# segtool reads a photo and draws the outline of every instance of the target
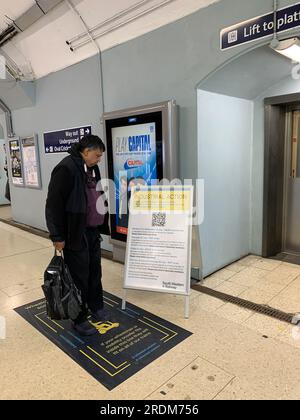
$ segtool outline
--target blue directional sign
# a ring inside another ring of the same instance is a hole
[[[46,154],[65,153],[69,151],[73,145],[79,143],[80,139],[86,135],[92,134],[91,126],[84,126],[86,127],[72,128],[63,130],[44,133],[44,140],[45,152]]]
[[[258,17],[252,19],[224,29],[221,32],[221,49],[224,50],[243,44],[267,37],[274,34],[274,12]],[[294,5],[277,11],[277,32],[280,33],[300,26],[300,2]]]

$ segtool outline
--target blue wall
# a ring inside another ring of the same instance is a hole
[[[12,187],[12,212],[15,220],[41,229],[46,229],[44,210],[48,186],[52,169],[66,154],[46,156],[44,152],[43,137],[44,132],[92,124],[93,133],[103,137],[102,126],[100,122],[102,111],[99,70],[100,66],[98,56],[95,56],[78,64],[40,79],[36,83],[36,106],[19,110],[13,112],[14,131],[20,136],[27,136],[34,132],[38,134],[39,138],[42,183],[43,187],[41,191]],[[101,166],[102,177],[106,177],[104,160]],[[111,249],[106,239],[105,249]]]
[[[266,40],[240,46],[222,53],[219,43],[219,32],[223,28],[271,11],[273,6],[273,0],[227,0],[223,0],[185,18],[104,52],[103,63],[105,110],[109,111],[163,101],[175,98],[180,108],[180,119],[179,123],[180,135],[180,178],[198,178],[197,104],[197,93],[196,86],[207,76],[229,60],[257,45],[266,44]],[[44,227],[44,208],[47,186],[52,168],[58,161],[59,157],[46,157],[43,152],[43,132],[91,123],[95,133],[103,134],[100,123],[101,105],[99,62],[98,57],[94,57],[69,68],[43,78],[36,83],[36,106],[13,112],[13,119],[16,133],[22,136],[37,132],[40,140],[43,190],[41,192],[14,188],[12,192],[14,218],[18,221],[38,227]],[[211,271],[213,267],[220,268],[235,258],[237,247],[234,243],[232,254],[220,248],[217,255],[210,244],[210,230],[224,239],[226,232],[219,234],[214,224],[217,214],[213,221],[207,221],[203,232],[202,247],[210,259],[206,271]],[[235,209],[236,225],[233,232],[238,234],[238,243],[245,243],[250,239],[246,229],[239,231],[243,218],[245,204],[244,195],[240,196],[240,190],[246,181],[238,186],[237,198],[242,200],[240,209]],[[221,177],[209,178],[215,172],[207,165],[208,179],[217,183],[214,189],[223,190],[228,187]],[[243,179],[244,167],[238,166],[236,176]],[[282,0],[280,6],[294,4],[292,0]],[[230,203],[228,205],[225,211],[230,213]],[[231,147],[237,144],[236,136]],[[218,209],[221,218],[223,209]],[[245,150],[240,150],[244,158]],[[224,224],[229,222],[224,217]],[[240,252],[244,252],[243,244]],[[234,197],[229,194],[229,200]],[[248,222],[245,215],[246,226]],[[233,151],[228,149],[229,154]]]

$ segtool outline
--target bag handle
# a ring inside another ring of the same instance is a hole
[[[58,253],[60,253],[60,255],[64,260],[64,254],[62,249],[62,251],[58,251],[56,248],[54,251],[54,256],[58,256]]]

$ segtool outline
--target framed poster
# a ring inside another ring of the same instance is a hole
[[[40,171],[39,156],[38,143],[38,139],[37,134],[26,138],[21,138],[22,154],[23,159],[24,181],[25,186],[29,188],[41,189],[41,180]]]
[[[22,155],[20,143],[20,138],[14,138],[16,139],[9,140],[9,152],[10,168],[13,186],[24,186],[23,172]]]

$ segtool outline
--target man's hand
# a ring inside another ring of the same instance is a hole
[[[65,242],[54,242],[53,244],[55,248],[58,252],[61,252],[64,248],[65,246]]]

